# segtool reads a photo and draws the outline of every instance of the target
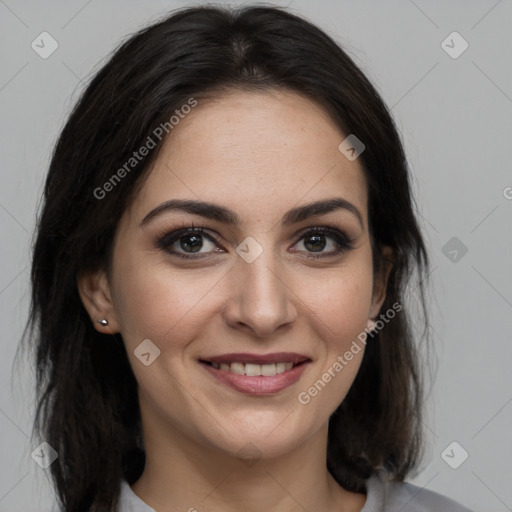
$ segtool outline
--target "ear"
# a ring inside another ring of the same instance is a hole
[[[386,297],[387,286],[389,275],[393,265],[393,252],[390,246],[383,246],[381,249],[381,253],[384,259],[380,272],[374,276],[373,294],[369,317],[374,319],[378,316],[383,303]]]
[[[114,334],[119,332],[119,326],[115,312],[109,283],[106,274],[103,270],[80,274],[77,278],[77,285],[80,297],[92,321],[96,331],[106,334]],[[98,322],[103,319],[108,320],[108,325],[104,326]]]

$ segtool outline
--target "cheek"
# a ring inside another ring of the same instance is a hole
[[[149,258],[145,261],[124,259],[119,261],[114,279],[114,300],[116,313],[125,342],[130,346],[136,345],[146,338],[153,339],[160,346],[159,342],[172,337],[174,345],[179,344],[179,339],[190,339],[199,325],[199,316],[207,315],[208,307],[215,292],[215,286],[221,277],[218,273],[213,274],[176,271],[164,263],[148,264]],[[221,286],[222,281],[216,286]]]
[[[313,428],[318,428],[338,407],[345,398],[357,375],[365,352],[364,330],[367,326],[368,314],[371,301],[371,293],[372,279],[364,272],[355,274],[349,279],[332,279],[329,283],[329,293],[316,296],[316,311],[310,318],[319,317],[314,326],[314,332],[318,342],[316,347],[323,347],[319,356],[319,363],[315,371],[304,383],[297,396],[298,407],[304,409],[314,420]]]
[[[364,264],[364,259],[349,268],[342,269],[318,281],[318,285],[312,293],[305,298],[311,309],[319,319],[318,323],[322,330],[324,339],[330,340],[329,346],[341,348],[366,327],[372,299],[372,281],[371,266]]]
[[[311,318],[318,318],[314,326],[314,333],[318,340],[317,346],[324,348],[320,357],[321,364],[298,398],[302,405],[312,402],[320,417],[320,411],[334,411],[347,394],[358,372],[365,350],[365,334],[372,297],[371,257],[361,258],[345,272],[340,271],[333,275],[308,299],[313,308]]]

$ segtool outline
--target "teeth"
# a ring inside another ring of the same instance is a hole
[[[261,365],[253,364],[245,364],[245,374],[248,376],[259,376],[262,374],[261,369]]]
[[[266,365],[261,365],[261,374],[264,376],[272,376],[276,375],[277,371],[276,364],[264,364]]]
[[[257,376],[274,376],[290,369],[294,366],[292,362],[281,362],[274,364],[265,364],[261,365],[257,364],[235,362],[230,364],[213,362],[211,363],[214,368],[226,371],[230,371],[238,375]]]
[[[240,363],[232,363],[230,366],[230,371],[239,375],[244,375],[245,373],[245,368],[244,364]],[[229,365],[226,365],[228,368],[229,369]]]

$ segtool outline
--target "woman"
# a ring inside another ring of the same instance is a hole
[[[406,283],[417,270],[422,299],[429,263],[413,209],[405,154],[393,122],[378,93],[343,50],[311,23],[276,7],[247,7],[234,11],[209,6],[183,9],[129,38],[90,82],[59,137],[49,170],[33,256],[31,326],[36,338],[39,400],[34,430],[59,454],[50,469],[60,504],[65,511],[296,511],[468,511],[464,507],[440,495],[403,482],[420,462],[422,384],[407,304],[402,303]]]

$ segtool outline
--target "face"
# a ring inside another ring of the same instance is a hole
[[[105,290],[105,316],[112,332],[121,331],[138,385],[144,426],[162,432],[172,432],[200,446],[233,454],[250,442],[265,456],[278,456],[298,446],[326,426],[329,417],[345,397],[357,373],[364,353],[364,344],[359,342],[359,352],[350,348],[382,306],[384,287],[372,272],[372,254],[368,230],[366,181],[359,160],[349,161],[337,148],[346,136],[318,105],[294,93],[273,91],[264,93],[234,92],[200,104],[174,127],[139,194],[121,219],[115,239],[112,271]],[[296,214],[307,204],[338,199],[337,205]],[[176,200],[209,203],[193,210],[177,208]]]

